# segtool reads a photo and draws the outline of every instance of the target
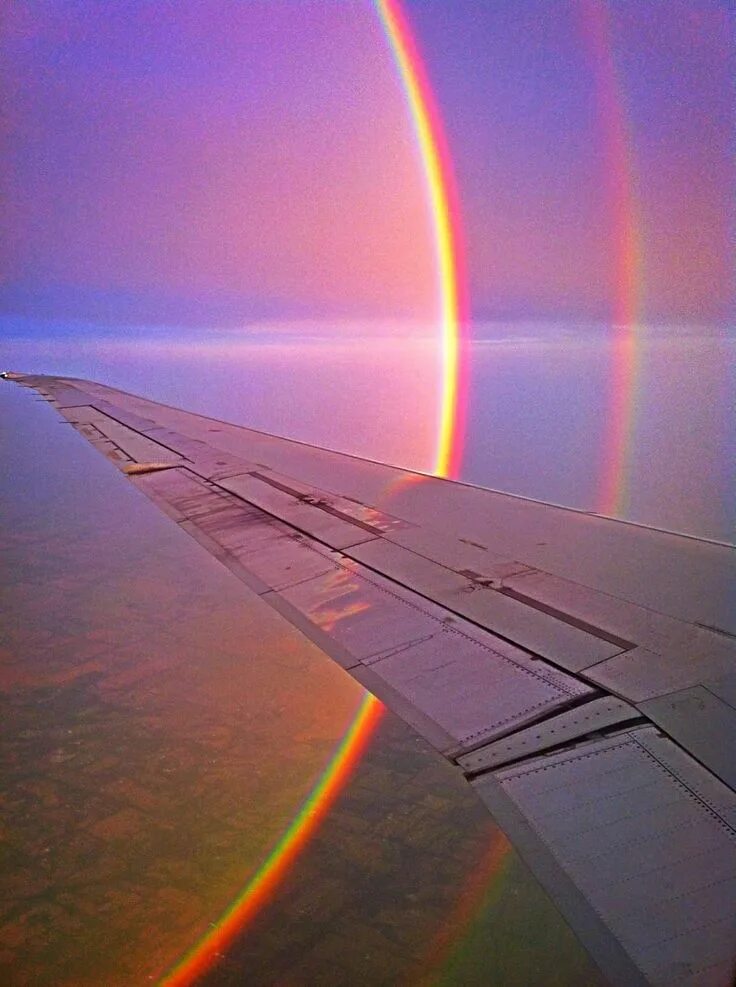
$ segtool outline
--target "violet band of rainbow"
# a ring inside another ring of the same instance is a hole
[[[441,118],[410,24],[398,0],[374,0],[401,82],[424,173],[430,219],[433,231],[438,295],[437,299],[441,344],[440,402],[434,470],[438,476],[454,477],[458,475],[462,459],[468,391],[467,361],[465,333],[467,326],[463,242],[457,191]]]

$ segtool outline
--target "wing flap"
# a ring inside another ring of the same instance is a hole
[[[370,664],[381,699],[381,682],[445,733],[453,751],[482,743],[521,722],[592,694],[591,687],[518,649],[342,554],[310,541],[284,521],[180,468],[132,478],[139,488],[168,506],[171,516],[197,529],[263,586],[269,603],[274,604],[277,596],[302,618],[301,628],[336,642],[344,668]]]
[[[594,909],[649,982],[664,987],[731,982],[717,979],[725,970],[733,974],[733,948],[736,938],[736,830],[726,817],[736,810],[736,797],[730,789],[717,783],[707,771],[647,725],[603,740],[590,741],[565,752],[551,754],[477,779],[473,784],[482,799],[503,816],[507,799],[532,828],[534,853],[548,856],[553,867],[560,867],[582,893],[585,903],[577,902],[573,909]],[[699,785],[718,789],[717,800],[724,808],[720,814],[699,793]],[[547,885],[552,897],[559,897],[554,880]]]

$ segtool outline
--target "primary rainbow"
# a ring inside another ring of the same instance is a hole
[[[345,785],[358,762],[383,712],[383,705],[369,693],[365,693],[350,725],[325,769],[289,825],[258,870],[244,886],[229,907],[180,960],[163,975],[159,982],[160,987],[183,987],[192,983],[216,963],[226,948],[270,899],[298,855],[322,821]]]
[[[452,169],[440,117],[428,78],[408,21],[398,0],[373,0],[384,29],[402,84],[423,167],[433,231],[439,296],[438,301],[442,350],[441,371],[441,398],[434,472],[441,476],[454,477],[458,474],[462,458],[467,398],[467,369],[463,336],[466,320],[461,230],[457,196]]]
[[[632,142],[627,124],[624,100],[614,60],[609,13],[604,0],[582,0],[583,32],[591,54],[603,137],[614,255],[612,313],[613,319],[612,362],[603,457],[598,484],[597,511],[604,515],[623,516],[627,508],[639,366],[639,319],[642,275],[640,241],[631,150]]]
[[[442,353],[441,366],[441,396],[434,470],[439,476],[457,477],[462,457],[467,397],[467,370],[462,336],[466,324],[463,286],[459,213],[452,171],[438,111],[413,35],[398,0],[373,0],[402,82],[423,167],[434,237]],[[383,706],[371,695],[366,693],[356,714],[322,775],[265,861],[211,928],[159,981],[160,987],[181,987],[192,983],[216,963],[225,949],[272,896],[285,875],[338,796],[360,758],[383,712]]]

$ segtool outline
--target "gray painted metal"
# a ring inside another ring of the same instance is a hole
[[[195,460],[201,465],[208,464],[212,460],[217,460],[223,458],[205,443],[199,440],[190,439],[176,432],[166,428],[155,427],[147,430],[145,435],[172,450],[191,462]],[[238,459],[238,471],[247,467]]]
[[[597,591],[581,583],[538,571],[529,570],[504,580],[504,586],[535,598],[541,603],[550,605],[589,622],[608,632],[644,647],[653,653],[683,659],[687,665],[693,652],[699,653],[717,651],[728,643],[709,630]]]
[[[97,421],[104,421],[107,417],[91,406],[80,406],[68,408],[59,409],[65,419],[73,424],[88,424]]]
[[[181,462],[181,456],[162,445],[104,414],[93,420],[96,427],[133,460],[138,461]]]
[[[219,486],[291,525],[298,530],[307,533],[324,544],[336,549],[340,549],[377,537],[377,533],[372,533],[357,525],[341,519],[321,509],[279,489],[250,474],[244,474],[217,480]]]
[[[514,800],[509,797],[492,772],[471,782],[473,788],[492,813],[494,818],[510,837],[516,849],[532,869],[536,877],[559,908],[610,983],[622,987],[644,987],[651,982],[644,974],[555,856]],[[718,987],[725,987],[725,980]]]
[[[269,537],[260,537],[258,548],[249,547],[236,555],[246,568],[273,590],[279,591],[326,574],[336,572],[338,567],[328,559],[310,547],[295,539],[293,533],[288,535],[271,527],[268,531]]]
[[[483,741],[525,719],[531,711],[552,710],[590,691],[589,687],[434,606],[335,553],[316,548],[287,526],[252,506],[241,506],[236,500],[183,469],[171,469],[167,473],[142,477],[142,488],[166,500],[180,522],[196,526],[219,557],[227,556],[243,569],[247,582],[258,592],[273,590],[266,600],[299,621],[299,625],[312,639],[330,637],[337,645],[340,664],[352,670],[359,662],[370,663],[377,694],[396,696],[423,719],[433,742],[441,734],[444,748],[455,750]]]
[[[556,747],[596,732],[621,725],[641,715],[634,706],[614,697],[608,696],[598,698],[556,715],[548,717],[536,724],[516,731],[501,739],[458,758],[458,763],[467,774],[476,774],[512,762],[537,755],[549,748]]]
[[[138,432],[145,432],[155,426],[155,421],[149,418],[145,418],[139,415],[135,414],[121,406],[120,403],[114,403],[96,398],[93,403],[96,408],[107,416],[115,420],[122,425]]]
[[[475,571],[479,579],[488,581],[489,585],[501,585],[503,581],[514,575],[537,570],[530,570],[528,565],[492,552],[485,546],[462,539],[448,532],[429,530],[422,526],[412,526],[410,529],[389,533],[388,540],[427,558],[431,558],[439,564],[457,572]]]
[[[474,576],[461,575],[429,559],[383,540],[349,549],[348,554],[451,609],[571,671],[576,671],[621,652],[622,648],[592,635],[572,625],[503,595],[484,585]]]
[[[577,693],[578,685],[571,683],[568,690],[538,670],[533,670],[486,643],[482,643],[454,628],[446,627],[430,638],[411,644],[370,661],[371,670],[411,704],[435,722],[453,738],[454,745],[448,753],[453,754],[500,735],[536,716],[564,705]]]
[[[711,680],[706,681],[707,688],[725,702],[736,710],[736,673],[730,674]]]
[[[700,800],[732,830],[736,830],[736,793],[729,787],[725,785],[710,772],[706,770],[678,745],[674,743],[660,730],[652,730],[640,731],[637,737],[638,743],[646,749],[654,759],[665,767],[685,785],[696,792]]]
[[[364,527],[374,535],[408,527],[407,523],[374,508],[334,495],[327,496],[321,489],[275,472],[263,468],[250,470],[252,476],[286,493],[296,497],[302,502],[311,504],[328,513]]]
[[[384,490],[406,471],[196,416],[90,382],[35,376],[19,380],[63,406],[60,411],[92,444],[121,467],[155,462],[170,468],[130,475],[131,481],[204,547],[466,772],[613,983],[727,984],[733,974],[736,802],[732,754],[736,747],[736,646],[730,594],[734,549],[418,475],[386,504]],[[638,715],[666,730],[627,726]]]
[[[433,533],[449,531],[464,544],[482,544],[488,551],[679,620],[698,622],[736,633],[736,610],[733,591],[725,589],[734,585],[734,553],[731,547],[688,538],[432,477],[417,476],[417,481],[391,500],[391,514]],[[173,430],[316,487],[372,506],[380,503],[389,484],[412,473],[194,415],[94,383],[53,378],[65,384],[78,384],[91,394]],[[637,558],[637,567],[632,570],[631,558]],[[37,384],[52,379],[35,377]]]
[[[94,437],[90,439],[91,444],[107,458],[121,469],[134,461],[122,450],[112,442],[106,439],[98,439]]]
[[[354,657],[356,663],[386,655],[414,643],[431,638],[441,627],[441,621],[425,609],[408,602],[401,594],[379,585],[378,581],[366,578],[356,565],[341,565],[334,574],[321,577],[283,592],[284,599],[320,629],[331,636]]]
[[[685,688],[691,687],[708,679],[728,675],[736,666],[736,652],[729,642],[716,640],[711,647],[698,636],[696,628],[693,637],[693,649],[688,658],[682,655],[660,654],[641,647],[635,648],[584,670],[585,678],[595,684],[634,703],[638,703]]]
[[[495,772],[494,778],[526,818],[534,832],[650,982],[664,986],[730,982],[721,978],[724,971],[734,972],[734,945],[736,941],[736,830],[698,794],[697,781],[708,774],[691,759],[687,775],[653,756],[646,742],[656,733],[650,726],[614,738],[587,743],[569,752],[550,755]],[[724,785],[721,798],[733,803],[736,798]],[[474,783],[482,797],[486,783],[482,777]]]
[[[732,788],[736,789],[736,710],[704,687],[698,686],[643,702],[639,706],[642,712],[682,745]]]
[[[536,716],[590,693],[590,687],[460,619],[335,553],[313,547],[290,528],[254,507],[241,508],[238,503],[185,470],[169,470],[166,474],[146,477],[148,489],[167,499],[172,508],[233,558],[263,586],[278,592],[283,602],[315,628],[334,639],[341,650],[341,664],[351,669],[359,662],[371,665],[380,696],[383,683],[445,732],[453,750],[481,743],[525,720],[533,710]]]
[[[88,405],[92,403],[89,395],[84,391],[73,386],[57,385],[50,388],[49,391],[52,399],[60,409],[84,405]]]
[[[194,476],[187,469],[178,468],[167,471],[163,474],[153,474],[138,478],[137,485],[147,493],[155,494],[169,506],[171,514],[178,520],[194,520],[200,517],[207,518],[227,510],[230,516],[237,522],[249,516],[245,506],[234,504],[211,487]]]

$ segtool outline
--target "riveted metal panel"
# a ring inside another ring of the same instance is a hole
[[[468,773],[484,771],[519,759],[533,756],[551,747],[563,744],[580,737],[630,721],[640,715],[636,708],[615,697],[607,696],[596,699],[525,728],[459,758],[458,763]]]
[[[453,738],[457,748],[472,746],[511,730],[518,725],[569,702],[572,694],[544,676],[543,668],[533,672],[491,647],[490,640],[484,644],[446,626],[429,639],[397,649],[389,656],[371,660],[370,665],[373,672],[383,679],[409,702],[441,726]]]
[[[707,688],[725,702],[736,710],[736,672],[705,681]]]
[[[574,671],[620,652],[621,646],[596,637],[565,622],[503,595],[477,581],[446,568],[422,556],[382,539],[376,542],[348,549],[347,554],[398,581],[419,593],[442,604],[521,646],[542,656],[569,670]]]
[[[657,737],[654,728],[644,726],[611,739],[583,744],[572,751],[540,757],[493,773],[493,780],[477,779],[474,785],[482,797],[485,785],[499,783],[508,797],[517,805],[536,833],[651,983],[665,985],[678,983],[692,987],[703,982],[699,972],[713,968],[727,969],[733,963],[736,938],[736,832],[699,794],[699,779],[720,786],[707,771],[682,752],[676,756],[688,762],[687,774],[652,754],[647,742],[654,739],[661,750],[676,747],[671,741]],[[721,784],[724,799],[733,794]]]
[[[712,648],[704,641],[704,650],[693,650],[689,656],[661,654],[639,647],[610,658],[582,671],[583,676],[588,680],[632,702],[637,703],[695,685],[709,678],[714,678],[732,671],[736,657],[730,644],[724,641],[718,648]]]
[[[704,687],[698,686],[673,693],[643,702],[639,706],[643,713],[692,753],[724,782],[736,789],[736,709],[724,702]]]
[[[687,753],[678,745],[672,743],[670,739],[658,730],[637,732],[637,742],[643,747],[659,762],[681,780],[683,784],[697,792],[698,797],[706,804],[733,829],[736,830],[736,791],[725,785],[710,772],[706,771]]]

